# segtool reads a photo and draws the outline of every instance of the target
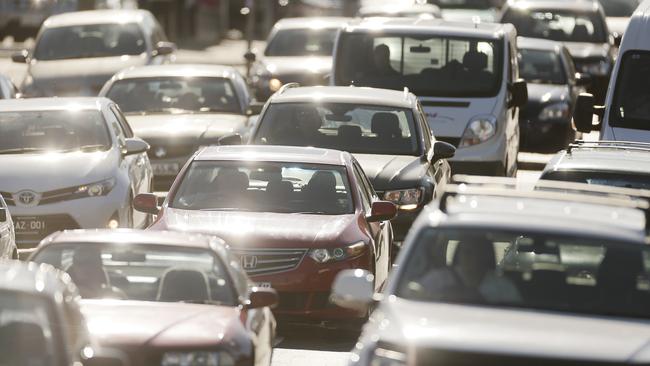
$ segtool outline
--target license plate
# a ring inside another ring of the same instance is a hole
[[[14,226],[17,234],[25,235],[36,234],[46,231],[46,224],[45,220],[34,217],[23,217],[19,218],[14,218]]]
[[[272,288],[272,287],[271,283],[265,282],[261,282],[263,283],[255,283],[254,285],[255,287],[268,289]]]
[[[153,170],[154,175],[176,175],[179,171],[181,166],[177,163],[155,163],[151,165]]]

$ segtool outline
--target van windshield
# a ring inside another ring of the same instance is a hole
[[[336,63],[336,85],[351,85],[377,87],[400,90],[406,87],[419,96],[471,97],[488,97],[496,95],[501,84],[502,64],[501,42],[494,40],[432,36],[416,36],[386,35],[374,34],[352,34],[342,35]]]
[[[650,85],[650,52],[632,51],[627,51],[623,57],[621,63],[614,96],[610,110],[609,123],[612,127],[616,127],[645,130],[650,130],[650,90],[647,85]]]

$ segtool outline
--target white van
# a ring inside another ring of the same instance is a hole
[[[526,83],[518,79],[516,32],[511,24],[466,23],[424,19],[370,18],[350,25],[341,31],[335,48],[332,84],[340,86],[356,85],[401,90],[406,87],[417,95],[436,139],[450,143],[458,148],[455,158],[450,160],[453,173],[505,176],[516,175],[519,144],[518,109],[528,101]]]
[[[594,106],[594,98],[589,94],[579,95],[574,116],[574,123],[577,130],[581,132],[590,132],[594,130],[600,130],[600,140],[650,142],[650,36],[650,21],[650,0],[646,0],[637,8],[632,17],[622,40],[618,58],[613,70],[606,99],[605,106]],[[598,116],[600,123],[593,125],[593,114]]]

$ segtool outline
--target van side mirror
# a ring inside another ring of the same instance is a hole
[[[370,272],[359,269],[343,270],[337,276],[333,284],[330,298],[331,302],[340,307],[355,310],[361,312],[366,312],[374,300],[374,277]]]
[[[6,222],[8,217],[6,208],[0,208],[0,222]]]
[[[586,73],[576,73],[575,78],[577,87],[578,86],[587,87],[591,86],[593,80],[591,75]]]
[[[176,47],[175,43],[170,42],[166,42],[160,41],[162,42],[158,42],[154,51],[154,56],[164,56],[173,54],[176,50],[177,47]]]
[[[245,60],[250,63],[252,63],[256,61],[256,54],[253,52],[249,50],[244,55]]]
[[[519,79],[511,84],[510,87],[511,98],[509,107],[521,107],[525,106],[528,102],[528,93],[527,84],[525,80]]]
[[[12,62],[17,63],[27,63],[29,57],[29,53],[28,50],[24,49],[20,51],[12,54],[11,56]]]
[[[149,193],[142,193],[135,196],[133,200],[133,205],[136,210],[143,213],[151,214],[155,215],[159,213],[160,209],[158,202],[158,198],[155,194]]]
[[[445,159],[449,159],[454,157],[456,152],[456,148],[452,145],[448,143],[441,141],[436,141],[433,146],[433,156],[430,163],[434,163],[440,160]]]
[[[372,203],[370,215],[366,218],[370,222],[377,222],[381,221],[392,220],[397,214],[397,209],[396,205],[391,202],[385,201],[376,201]]]
[[[580,132],[589,133],[594,130],[593,119],[595,108],[594,109],[595,100],[593,95],[588,93],[581,93],[577,99],[575,108],[573,116],[573,121],[574,129]]]
[[[231,145],[241,145],[243,144],[243,140],[241,135],[239,134],[230,134],[220,138],[218,141],[218,145],[226,146]]]

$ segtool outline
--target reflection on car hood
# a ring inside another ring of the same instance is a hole
[[[224,239],[230,245],[241,247],[262,244],[266,247],[273,247],[286,248],[311,246],[315,244],[332,243],[340,244],[345,241],[347,231],[352,229],[356,223],[354,214],[344,215],[290,214],[272,213],[205,211],[186,210],[167,208],[157,227],[178,231],[188,231],[216,235]]]
[[[415,156],[393,155],[354,154],[375,189],[379,191],[384,191],[388,189],[403,188],[412,188],[420,185],[422,178],[426,173],[426,164],[422,162],[421,157]]]
[[[91,335],[103,346],[144,346],[178,348],[189,347],[209,347],[217,345],[227,336],[227,332],[232,323],[238,321],[239,311],[234,307],[180,303],[169,303],[111,300],[83,300],[82,305],[82,311],[86,317]]]
[[[211,137],[218,137],[232,133],[241,132],[245,127],[248,117],[243,115],[222,113],[200,113],[195,114],[161,114],[139,115],[130,115],[126,116],[129,123],[133,129],[135,135],[144,139],[160,139],[173,138],[190,139],[199,138],[204,136]]]
[[[379,333],[379,338],[390,343],[416,345],[422,348],[453,350],[468,352],[523,356],[627,362],[632,358],[635,362],[645,363],[650,361],[650,349],[647,345],[650,340],[650,322],[641,320],[627,320],[515,309],[504,309],[435,303],[399,300],[383,303],[373,315],[373,320],[363,334]]]
[[[106,152],[83,152],[36,154],[16,154],[0,155],[0,190],[13,193],[26,189],[41,192],[95,182],[109,178],[115,175],[114,171],[119,164],[119,154],[114,150]]]
[[[574,59],[597,58],[607,58],[608,56],[610,47],[609,44],[601,43],[594,43],[572,42],[565,42],[564,44],[567,48]]]
[[[529,102],[539,104],[545,104],[551,102],[556,102],[565,101],[569,102],[569,89],[567,85],[539,84],[532,83],[528,83],[528,90]]]
[[[264,57],[262,61],[263,64],[270,73],[275,76],[280,76],[288,74],[310,74],[323,74],[331,72],[332,64],[332,57],[326,56],[295,56],[291,57]]]

